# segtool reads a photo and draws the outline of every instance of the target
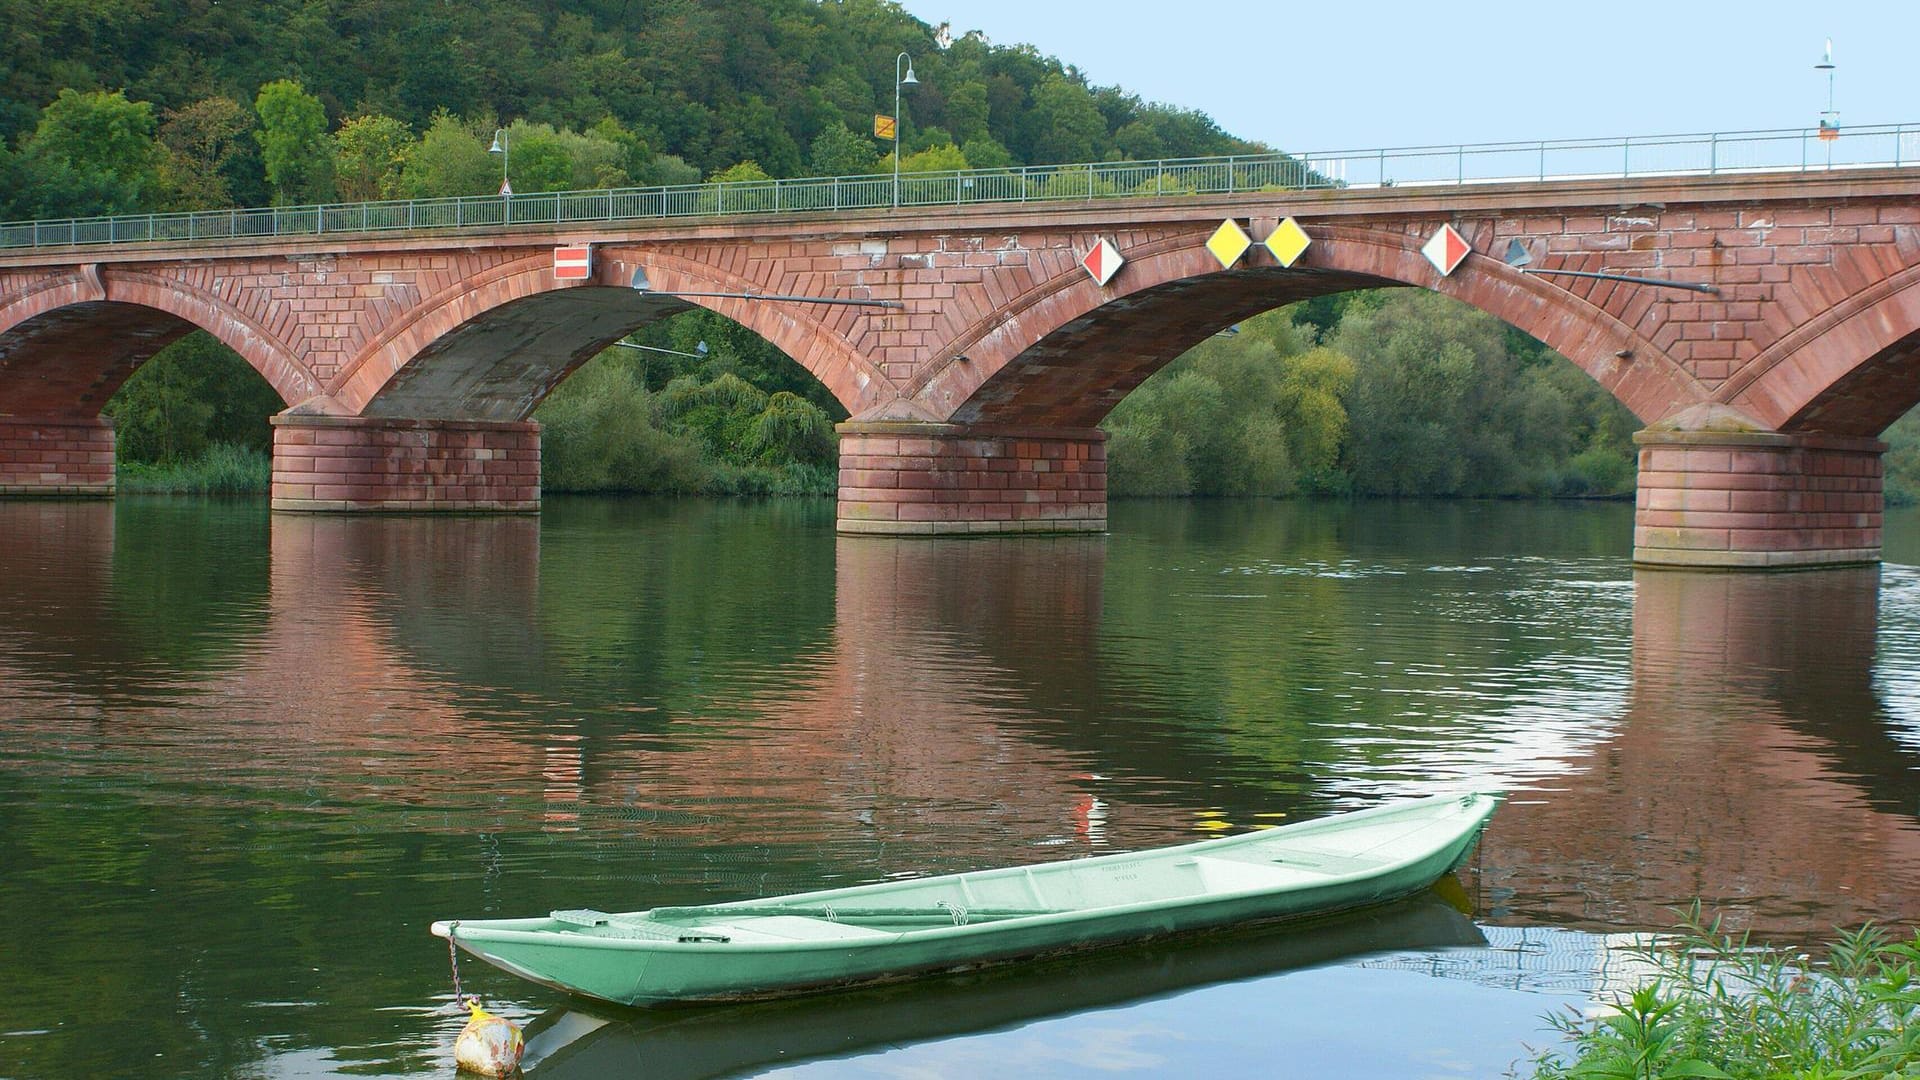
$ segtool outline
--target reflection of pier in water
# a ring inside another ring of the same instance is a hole
[[[1920,829],[1913,812],[1920,795],[1920,756],[1890,738],[1888,719],[1872,688],[1880,570],[1867,568],[1764,575],[1641,570],[1635,578],[1633,691],[1619,736],[1596,751],[1542,800],[1527,792],[1494,821],[1482,853],[1484,898],[1498,916],[1525,922],[1603,927],[1668,925],[1675,909],[1698,897],[1737,926],[1785,934],[1822,933],[1836,923],[1912,920],[1920,874]]]

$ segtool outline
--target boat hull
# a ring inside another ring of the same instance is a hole
[[[502,969],[554,988],[630,1006],[752,1000],[874,983],[1180,934],[1307,917],[1384,903],[1423,890],[1466,858],[1498,799],[1473,794],[1413,801],[1263,832],[1152,851],[865,886],[696,908],[660,909],[623,915],[560,913],[544,918],[434,923],[433,931]]]

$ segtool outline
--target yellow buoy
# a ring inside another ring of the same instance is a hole
[[[481,1007],[478,997],[467,997],[466,1002],[471,1017],[458,1037],[454,1048],[456,1063],[459,1069],[490,1077],[507,1077],[515,1071],[524,1052],[524,1040],[519,1026],[505,1018],[488,1013]]]

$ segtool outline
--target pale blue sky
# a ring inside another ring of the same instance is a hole
[[[1666,0],[1409,3],[1398,0],[1313,4],[1251,0],[903,0],[902,7],[932,25],[951,20],[956,34],[976,28],[1000,45],[1025,42],[1080,68],[1095,85],[1118,84],[1142,97],[1206,111],[1232,133],[1295,151],[1551,138],[1574,138],[1795,127],[1815,124],[1827,101],[1824,75],[1813,70],[1826,37],[1834,38],[1837,104],[1843,124],[1920,123],[1920,0],[1861,2]]]

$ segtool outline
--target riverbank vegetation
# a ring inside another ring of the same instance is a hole
[[[1632,493],[1634,477],[1633,416],[1570,363],[1491,316],[1423,289],[1349,293],[1263,315],[1200,345],[1152,377],[1120,404],[1108,421],[1111,493],[1117,496],[1260,495],[1614,496]]]
[[[1567,1037],[1567,1045],[1544,1052],[1535,1061],[1537,1080],[1656,1080],[1711,1077],[1760,1080],[1782,1077],[1847,1078],[1910,1076],[1920,1069],[1920,934],[1898,941],[1874,926],[1843,933],[1824,947],[1819,957],[1761,945],[1702,920],[1697,906],[1677,931],[1631,949],[1634,958],[1648,968],[1647,978],[1597,1018],[1555,1016],[1550,1021]]]

